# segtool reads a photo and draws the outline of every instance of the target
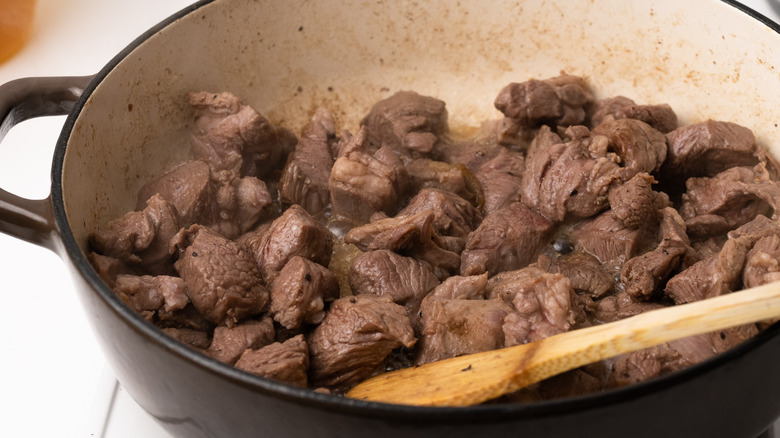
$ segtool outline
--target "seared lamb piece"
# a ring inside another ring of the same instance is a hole
[[[447,247],[446,241],[439,235],[434,226],[435,212],[431,210],[423,210],[411,215],[380,219],[365,225],[351,229],[344,238],[344,242],[354,244],[362,251],[371,251],[381,249],[391,250],[403,255],[407,255],[430,264],[437,277],[442,279],[457,272],[460,266],[460,256]]]
[[[673,178],[711,177],[729,168],[739,166],[753,166],[757,163],[755,138],[751,130],[731,122],[727,122],[708,120],[708,121],[681,127],[667,134],[668,150],[668,156],[662,170],[663,175]]]
[[[572,234],[573,240],[586,251],[599,259],[602,263],[610,265],[621,264],[639,253],[648,238],[648,228],[630,229],[614,218],[609,210],[595,217],[584,221],[572,228]],[[652,234],[655,226],[651,224],[653,228]]]
[[[244,351],[235,364],[237,368],[259,376],[287,383],[299,387],[306,388],[308,384],[307,371],[309,367],[309,353],[307,344],[303,335],[297,335],[282,343],[276,342],[258,349],[250,348]]]
[[[122,263],[130,267],[138,267],[151,274],[165,274],[172,273],[172,260],[168,251],[168,242],[176,233],[180,226],[179,215],[175,206],[168,202],[159,195],[150,197],[143,210],[129,212],[120,218],[112,220],[98,231],[89,236],[89,240],[92,247],[97,253],[117,259]]]
[[[780,280],[780,235],[773,235],[759,239],[747,254],[742,279],[744,286],[749,288]]]
[[[593,102],[593,97],[585,82],[582,78],[563,73],[559,76],[544,80],[532,79],[522,83],[511,83],[501,90],[495,100],[495,107],[521,129],[537,127],[543,124],[551,124],[563,126],[575,125],[583,123],[585,119],[585,106]]]
[[[424,299],[421,306],[421,336],[416,363],[423,364],[457,356],[502,348],[504,344],[503,326],[505,317],[514,311],[511,305],[501,300],[467,299],[450,299],[439,296],[435,293]]]
[[[296,329],[301,327],[305,324],[319,324],[325,316],[325,304],[339,298],[339,284],[334,273],[323,266],[300,256],[295,256],[288,261],[279,273],[270,288],[270,302],[269,314],[279,323],[287,329]]]
[[[249,230],[254,226],[264,210],[273,201],[264,182],[254,177],[236,178],[235,174],[227,172],[212,174],[207,164],[201,161],[186,161],[165,170],[146,183],[138,192],[138,205],[156,193],[174,206],[180,215],[179,227],[188,227],[196,223],[210,227],[229,238],[233,238]]]
[[[658,234],[659,244],[655,249],[628,260],[622,267],[620,280],[625,291],[630,295],[638,299],[650,299],[653,294],[669,277],[673,272],[687,268],[699,260],[699,255],[690,245],[684,222],[676,210],[671,207],[667,207],[659,211],[662,216]]]
[[[504,148],[493,140],[487,139],[474,140],[439,144],[432,155],[445,162],[452,164],[460,163],[473,173],[477,171],[479,167],[493,158],[501,152]]]
[[[134,272],[118,259],[93,252],[88,254],[88,259],[101,278],[110,288],[114,287],[116,277],[121,274],[131,274]]]
[[[625,183],[611,190],[608,196],[612,217],[630,229],[636,229],[643,225],[656,222],[659,210],[670,205],[668,197],[664,193],[655,192],[651,186],[656,182],[654,178],[645,172],[637,174]]]
[[[442,283],[434,288],[428,296],[437,298],[453,300],[453,299],[476,300],[485,298],[488,282],[488,273],[470,276],[452,276],[443,281]]]
[[[394,302],[405,307],[413,326],[417,325],[418,315],[420,304],[423,298],[440,283],[428,264],[387,250],[376,250],[364,253],[356,258],[350,268],[348,276],[350,286],[353,294],[373,294],[379,296],[390,296]]]
[[[251,349],[255,350],[261,348],[274,342],[275,332],[272,319],[266,316],[258,320],[250,320],[237,324],[232,327],[223,326],[219,326],[214,329],[212,340],[207,351],[208,355],[222,362],[232,365],[236,362],[247,349]]]
[[[258,314],[264,310],[269,300],[269,293],[263,285],[260,273],[250,255],[240,246],[206,227],[194,225],[189,228],[181,230],[171,241],[171,250],[178,254],[178,259],[175,263],[175,267],[180,276],[186,283],[190,299],[197,310],[209,321],[216,324],[234,325],[244,318]]]
[[[470,232],[477,228],[483,219],[482,213],[470,203],[461,197],[451,192],[437,189],[421,189],[396,216],[412,215],[425,210],[432,210],[434,214],[433,226],[437,233],[445,239],[463,241],[457,245],[461,246],[461,251]],[[446,245],[451,248],[454,245]]]
[[[720,234],[749,222],[759,215],[773,216],[777,207],[777,201],[780,197],[780,183],[771,180],[763,164],[759,164],[754,167],[732,167],[712,177],[691,178],[686,181],[687,191],[683,195],[680,211],[690,235],[699,238]]]
[[[513,305],[515,312],[508,314],[504,321],[503,327],[506,347],[540,340],[569,330],[574,322],[574,314],[572,308],[572,297],[574,293],[570,279],[560,274],[551,274],[534,265],[519,270],[502,272],[489,279],[486,290],[487,298],[498,299]]]
[[[554,228],[551,222],[533,211],[521,203],[517,202],[487,215],[480,225],[469,237],[465,248],[461,255],[460,275],[473,275],[487,272],[492,275],[505,270],[512,270],[521,268],[535,261],[541,250],[547,242]]]
[[[386,147],[379,148],[373,155],[367,152],[367,131],[365,126],[350,142],[341,156],[334,163],[329,179],[333,216],[350,219],[356,223],[366,223],[373,213],[383,212],[389,215],[394,214],[398,203],[406,190],[406,172],[402,163],[396,154]]]
[[[444,162],[431,160],[427,158],[410,159],[404,166],[409,178],[410,193],[416,193],[422,190],[433,189],[438,189],[452,193],[469,201],[473,204],[479,203],[482,199],[482,189],[478,180],[465,165],[459,163],[451,164]]]
[[[411,91],[399,91],[391,96],[376,103],[360,124],[368,127],[370,141],[375,144],[389,147],[404,154],[419,153],[426,154],[430,152],[441,136],[448,131],[447,120],[447,114],[444,102],[433,97],[423,96]]]
[[[114,291],[123,301],[146,319],[153,322],[158,317],[165,318],[165,315],[185,308],[190,302],[187,292],[187,286],[181,278],[164,275],[155,276],[145,275],[141,276],[122,274],[116,277]]]
[[[333,248],[333,237],[330,231],[323,225],[317,221],[304,209],[294,203],[278,218],[274,220],[270,227],[263,235],[254,256],[261,273],[267,284],[271,284],[278,274],[290,259],[296,256],[301,256],[324,266],[328,266]]]
[[[206,331],[191,328],[169,327],[165,327],[161,329],[166,335],[187,346],[201,352],[205,352],[209,346],[211,341]]]
[[[634,298],[626,292],[622,291],[612,295],[606,296],[596,302],[596,306],[593,310],[593,316],[596,323],[606,323],[624,319],[642,313],[665,307],[663,304],[651,301],[641,301]]]
[[[556,144],[545,148],[539,147],[526,160],[526,167],[522,181],[522,202],[553,222],[561,222],[568,218],[583,218],[592,216],[608,206],[607,194],[612,187],[626,179],[626,173],[619,165],[620,158],[613,152],[608,151],[609,140],[603,136],[590,136],[586,128],[577,126],[577,129],[570,128],[565,132],[573,138],[569,142]]]
[[[495,157],[481,165],[474,175],[480,183],[484,197],[483,211],[486,215],[521,199],[521,190],[525,165],[523,154],[502,147]]]
[[[632,119],[639,120],[651,126],[662,133],[666,134],[678,127],[678,120],[676,115],[672,108],[667,104],[651,105],[638,105],[632,100],[624,96],[617,96],[600,100],[595,103],[592,110],[590,126],[594,128],[610,118],[617,119]]]
[[[290,155],[283,171],[279,186],[280,198],[282,205],[299,204],[311,214],[316,215],[324,211],[330,202],[330,196],[328,181],[334,160],[331,155],[332,143],[336,140],[335,123],[330,112],[323,108],[319,108],[309,123],[304,127],[299,141],[294,150]]]
[[[603,135],[609,138],[610,147],[621,157],[624,167],[635,172],[657,172],[665,161],[667,154],[667,145],[665,135],[642,121],[631,119],[607,120],[594,128],[592,132],[595,135]]]
[[[308,339],[309,343],[311,363],[310,375],[313,384],[338,390],[346,389],[363,379],[383,370],[383,366],[389,354],[395,349],[402,346],[410,348],[416,344],[414,333],[404,307],[394,303],[389,296],[361,295],[344,297],[335,301],[321,324],[315,328]]]
[[[574,252],[558,257],[553,257],[543,254],[538,257],[537,266],[546,271],[553,274],[558,273],[563,275],[568,278],[571,282],[573,289],[578,293],[587,295],[593,298],[599,298],[615,289],[615,280],[602,266],[596,257],[586,253],[580,252]]]
[[[288,153],[294,148],[298,138],[287,129],[273,125],[265,118],[248,105],[243,104],[238,98],[230,93],[192,92],[189,96],[189,102],[195,109],[196,115],[195,130],[192,136],[192,150],[195,157],[208,162],[212,172],[229,171],[241,176],[256,176],[262,178],[269,176],[273,170],[278,169],[284,162]]]

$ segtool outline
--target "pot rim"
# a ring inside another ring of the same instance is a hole
[[[525,418],[539,418],[569,412],[584,412],[631,400],[651,396],[679,383],[714,371],[743,355],[749,354],[780,334],[780,322],[774,324],[747,341],[714,357],[676,372],[639,383],[595,393],[530,403],[513,403],[464,407],[427,407],[371,402],[318,393],[308,389],[298,388],[242,371],[196,351],[173,339],[124,304],[100,277],[82,252],[71,231],[65,209],[62,188],[63,165],[71,132],[84,106],[103,79],[135,49],[164,28],[215,0],[200,0],[165,19],[139,36],[106,64],[92,79],[68,115],[54,149],[52,168],[51,201],[56,225],[62,243],[59,255],[68,257],[80,274],[107,305],[138,333],[172,353],[204,370],[250,390],[274,396],[287,401],[302,403],[329,411],[369,417],[391,417],[401,419],[428,418],[445,418],[452,423]],[[720,0],[755,19],[780,34],[780,25],[735,0]]]

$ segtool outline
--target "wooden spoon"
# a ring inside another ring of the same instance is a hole
[[[780,281],[701,301],[648,312],[615,322],[572,331],[549,337],[537,342],[496,350],[461,356],[382,374],[361,383],[347,393],[348,397],[365,400],[398,404],[440,406],[465,406],[477,404],[503,395],[544,379],[591,363],[689,336],[711,332],[780,316]]]

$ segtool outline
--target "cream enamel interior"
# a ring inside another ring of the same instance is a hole
[[[780,151],[780,34],[731,6],[716,0],[660,0],[639,2],[619,0],[436,1],[300,0],[217,0],[176,21],[143,43],[107,75],[90,97],[72,129],[63,167],[63,196],[73,234],[84,249],[89,231],[134,207],[137,188],[154,173],[187,155],[187,133],[194,117],[186,104],[186,93],[191,90],[232,91],[273,121],[298,132],[317,106],[327,106],[335,113],[340,128],[353,131],[373,102],[405,88],[446,101],[452,129],[477,127],[480,121],[499,117],[492,100],[506,83],[555,76],[561,71],[586,77],[598,97],[622,94],[642,103],[670,103],[684,124],[712,118],[737,122],[753,129],[759,144]]]

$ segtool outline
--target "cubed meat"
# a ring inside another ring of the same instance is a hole
[[[447,191],[429,188],[420,190],[396,216],[412,215],[425,210],[432,210],[434,214],[432,226],[439,235],[458,239],[463,241],[462,245],[464,246],[469,233],[476,229],[483,219],[482,213],[469,202],[457,195]]]
[[[416,339],[404,307],[394,303],[389,296],[361,295],[344,297],[336,300],[322,323],[314,329],[309,338],[311,364],[310,375],[313,384],[339,390],[346,389],[363,379],[383,370],[383,366],[389,354],[395,349],[402,346],[409,348],[415,345]]]
[[[235,325],[233,327],[219,326],[214,329],[211,343],[208,348],[207,353],[210,356],[222,362],[232,365],[238,360],[247,349],[257,350],[274,342],[275,334],[272,318],[266,317],[257,320],[251,319]]]
[[[598,258],[600,262],[612,266],[621,264],[639,253],[648,238],[648,231],[654,234],[655,228],[651,231],[646,227],[638,229],[630,229],[624,226],[622,222],[617,221],[611,213],[607,211],[572,228],[572,238],[584,250]]]
[[[667,154],[667,144],[664,134],[645,123],[639,120],[629,119],[607,120],[593,129],[593,135],[605,135],[609,140],[610,148],[620,156],[624,167],[635,172],[645,172],[650,173],[657,172],[665,161]]]
[[[116,258],[105,256],[91,251],[88,255],[88,259],[90,263],[104,282],[111,288],[114,287],[116,277],[121,274],[132,274],[133,272],[129,267]]]
[[[520,201],[525,162],[523,154],[502,147],[497,155],[480,166],[474,175],[481,185],[484,201],[483,210],[486,215],[515,202]]]
[[[157,318],[185,308],[190,301],[185,283],[181,278],[164,275],[154,276],[146,275],[140,276],[123,274],[116,277],[114,288],[115,293],[129,306],[149,321],[153,321]]]
[[[300,256],[295,256],[288,261],[279,273],[270,288],[270,305],[269,312],[278,323],[288,329],[295,329],[300,328],[307,324],[318,324],[325,318],[325,304],[333,301],[339,297],[339,284],[334,273],[319,264]]]
[[[181,230],[171,241],[171,248],[178,256],[175,267],[180,276],[186,283],[190,299],[197,310],[209,321],[216,324],[234,325],[244,318],[259,314],[268,305],[269,293],[263,285],[260,274],[253,260],[243,247],[232,241],[205,227],[194,225],[190,228]]]
[[[651,126],[655,129],[665,134],[677,128],[678,126],[678,120],[676,115],[672,108],[667,104],[649,105],[638,105],[632,100],[624,96],[617,96],[600,100],[595,103],[591,112],[591,127],[594,128],[609,119],[632,119],[639,120]]]
[[[282,343],[276,342],[258,349],[247,349],[235,363],[235,367],[253,374],[270,379],[283,382],[297,387],[306,388],[308,384],[309,353],[307,344],[303,335],[297,335]]]
[[[555,258],[545,254],[540,255],[537,260],[537,266],[550,273],[562,274],[570,280],[573,288],[577,293],[585,294],[593,298],[599,298],[614,290],[616,285],[614,278],[604,268],[597,258],[589,254],[581,252],[574,252]]]
[[[704,177],[711,177],[731,167],[750,166],[757,164],[755,137],[751,130],[735,123],[709,120],[678,128],[666,134],[668,146],[668,156],[662,170],[664,177],[675,178]]]
[[[643,225],[656,222],[660,210],[670,205],[668,197],[664,194],[654,191],[651,185],[657,182],[653,177],[643,172],[636,175],[626,182],[610,191],[608,197],[612,217],[630,229],[636,229]]]

